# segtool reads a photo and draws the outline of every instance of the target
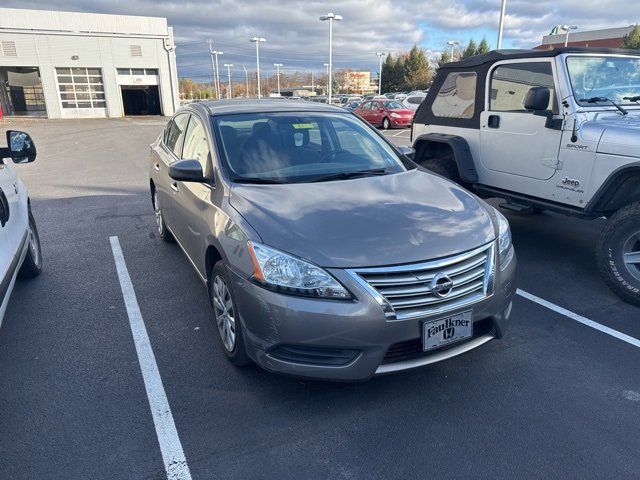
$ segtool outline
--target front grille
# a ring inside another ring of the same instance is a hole
[[[389,320],[403,320],[447,311],[477,302],[491,294],[493,286],[493,266],[494,248],[492,243],[466,253],[442,259],[415,264],[359,269],[349,271],[359,283],[374,295],[385,311]],[[451,279],[452,285],[448,292],[435,292],[433,283],[446,278]]]
[[[424,352],[421,338],[417,338],[409,340],[395,343],[388,350],[381,364],[386,364],[400,362],[410,360],[433,353],[435,351],[440,351],[457,345],[457,343],[432,350]],[[493,326],[493,322],[491,318],[487,318],[481,320],[475,321],[473,325],[473,339],[491,332]]]
[[[268,352],[270,356],[276,359],[292,363],[319,366],[343,366],[349,364],[360,354],[360,350],[350,349],[332,348],[301,345],[281,345]]]

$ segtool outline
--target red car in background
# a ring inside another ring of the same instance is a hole
[[[376,99],[364,102],[352,111],[374,126],[380,126],[385,129],[394,128],[400,128],[411,127],[415,111],[406,108],[398,102],[393,100]]]

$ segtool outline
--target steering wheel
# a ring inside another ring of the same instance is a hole
[[[337,150],[323,155],[319,160],[319,163],[327,162],[338,157],[340,155],[349,154],[349,152],[345,150],[341,149],[342,150]]]

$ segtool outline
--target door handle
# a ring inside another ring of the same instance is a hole
[[[172,182],[171,184],[171,188],[176,192],[180,191],[179,190],[177,183],[178,182]]]
[[[154,163],[153,166],[156,171],[160,171],[160,168],[159,163]]]
[[[488,118],[487,127],[496,129],[500,127],[500,117],[497,115],[490,115]]]

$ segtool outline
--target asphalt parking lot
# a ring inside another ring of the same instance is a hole
[[[546,214],[529,217],[508,212],[519,261],[518,288],[508,336],[459,357],[420,369],[356,384],[308,382],[273,375],[253,366],[239,370],[226,361],[220,345],[204,287],[178,247],[158,239],[148,191],[147,148],[164,125],[162,118],[59,121],[27,120],[0,123],[30,132],[39,148],[36,163],[17,167],[30,192],[42,243],[45,272],[37,279],[17,284],[0,330],[0,479],[158,479],[167,477],[203,479],[306,478],[637,478],[640,467],[640,310],[624,303],[606,288],[595,267],[594,246],[602,224]],[[152,368],[141,360],[140,348],[147,346],[155,362],[167,403],[164,411],[151,411],[146,376]],[[112,246],[117,240],[149,343],[132,333],[130,291],[124,288]],[[182,455],[187,463],[167,465],[159,444],[165,436],[157,422],[174,431],[179,441],[168,446]],[[409,143],[409,130],[383,132],[398,144]]]

